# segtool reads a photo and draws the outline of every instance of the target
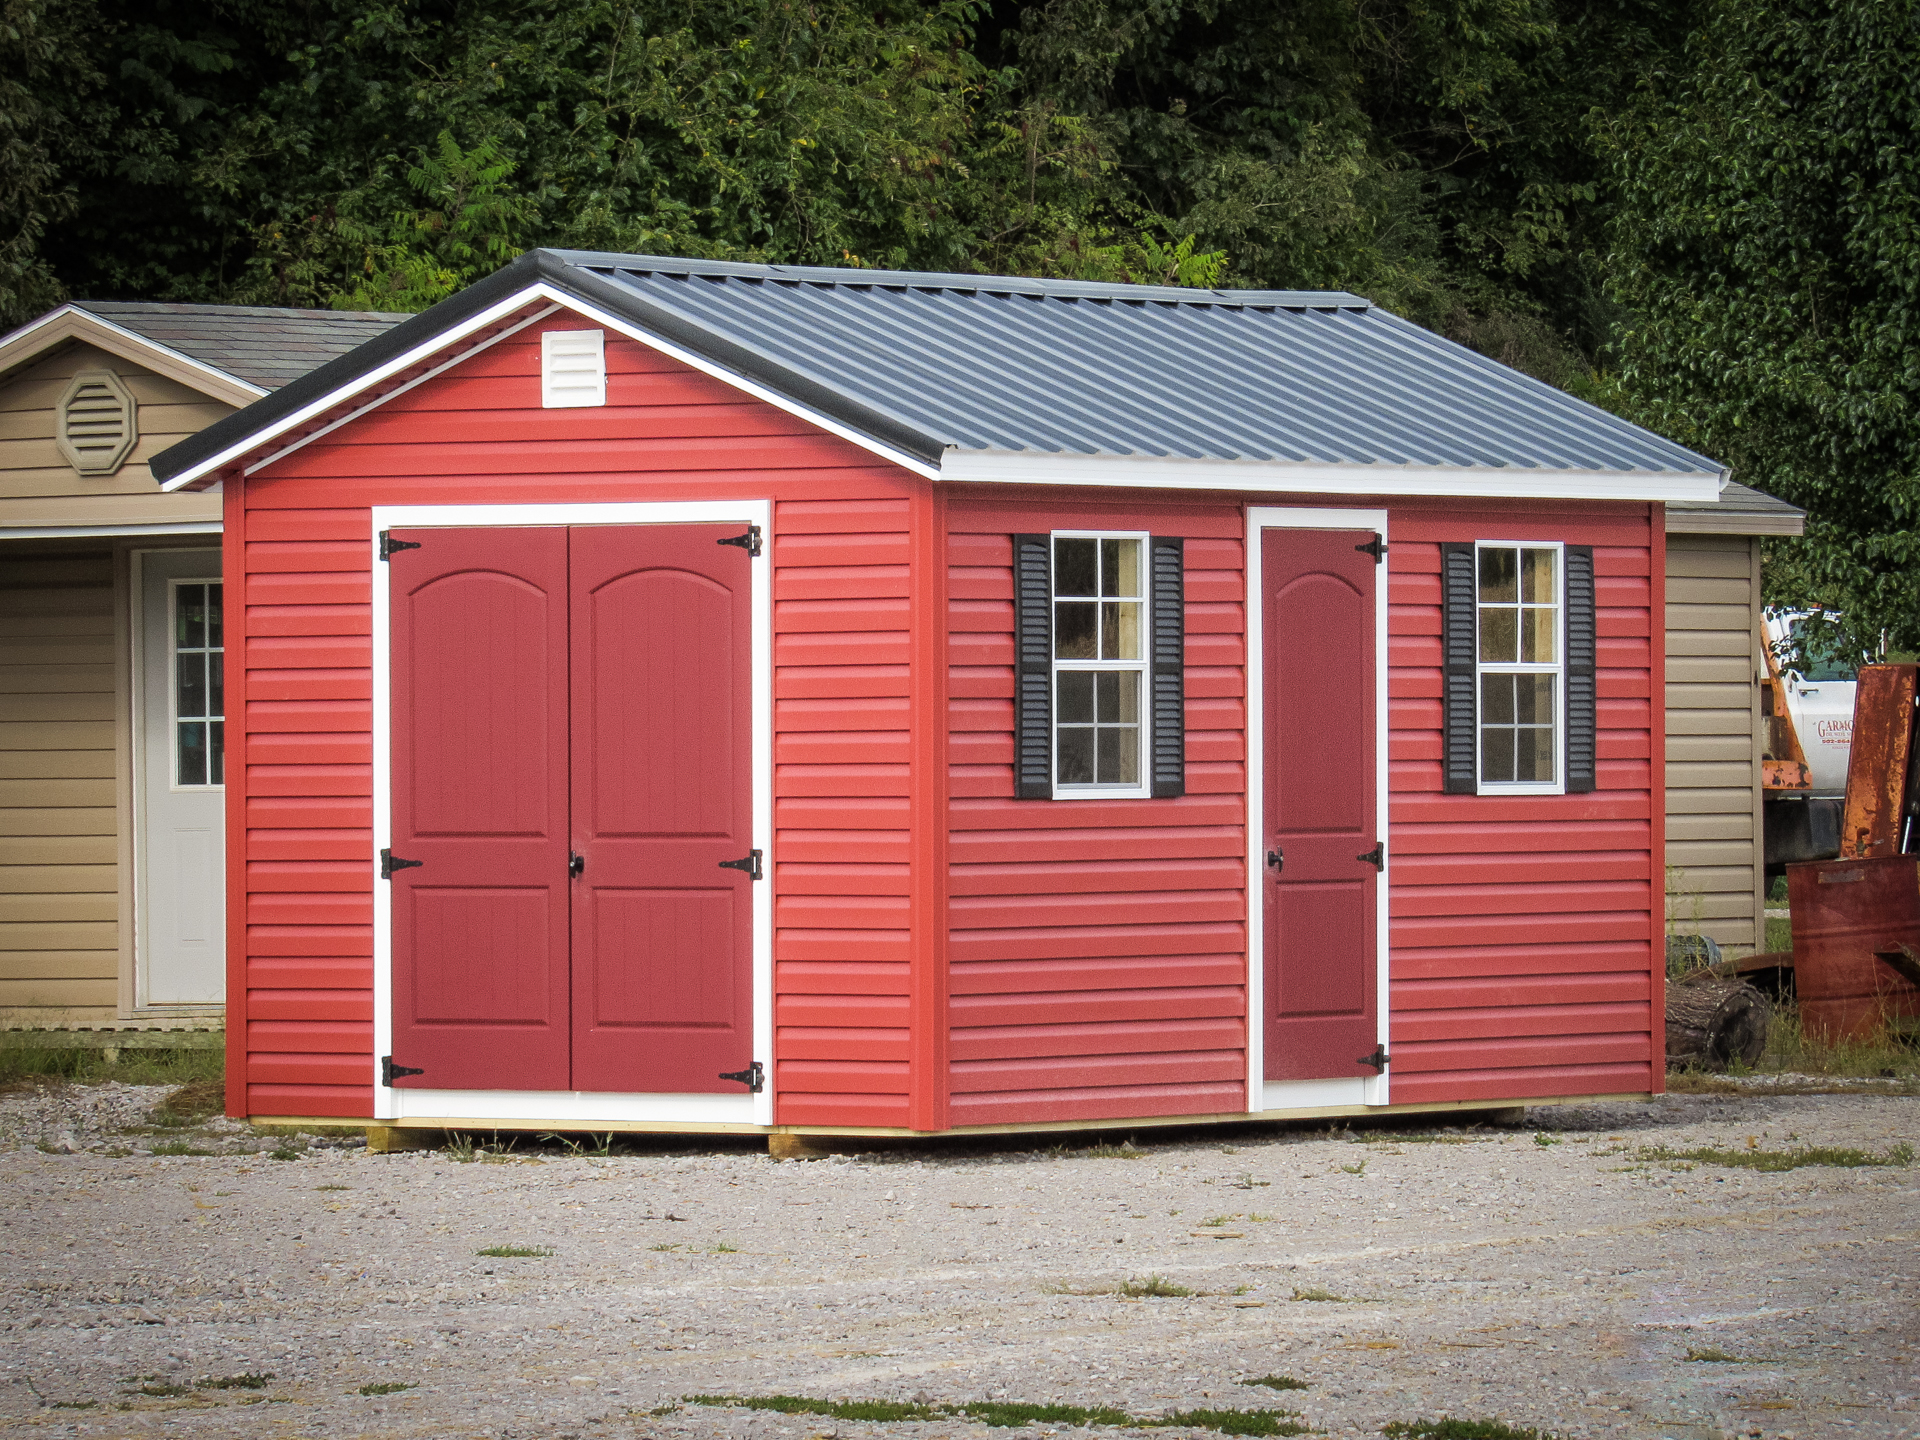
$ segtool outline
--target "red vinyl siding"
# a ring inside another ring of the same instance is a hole
[[[775,696],[775,1057],[781,1123],[897,1126],[907,1124],[908,790],[907,699],[912,671],[907,592],[909,476],[866,452],[627,340],[608,337],[609,405],[600,409],[539,408],[539,332],[574,323],[555,316],[464,361],[228,488],[227,560],[245,645],[229,687],[245,697],[245,769],[236,776],[231,984],[232,1109],[258,1115],[366,1116],[372,1113],[372,837],[370,505],[677,500],[723,496],[772,497]]]
[[[951,1125],[968,1125],[1214,1113],[1245,1109],[1245,698],[1243,518],[1238,505],[1115,505],[1110,496],[1080,494],[1043,504],[1011,504],[992,494],[950,499],[948,514],[949,653]],[[1178,800],[1014,800],[1012,533],[1054,529],[1132,530],[1186,536],[1188,794]]]
[[[1493,506],[1401,507],[1390,516],[1390,1045],[1393,1101],[1488,1100],[1650,1090],[1659,1080],[1651,933],[1660,927],[1658,800],[1652,793],[1654,653],[1651,546],[1657,533],[1644,507],[1598,508]],[[1450,796],[1442,792],[1439,541],[1484,538],[1553,540],[1595,546],[1597,602],[1597,789],[1589,794],[1541,797]]]

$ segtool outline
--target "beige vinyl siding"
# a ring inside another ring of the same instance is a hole
[[[113,555],[102,541],[15,542],[0,548],[0,1017],[13,1024],[40,1015],[65,1019],[116,1014],[119,989],[119,811],[116,802],[115,648]]]
[[[0,382],[0,524],[24,522],[6,519],[7,503],[56,497],[158,496],[147,465],[149,458],[233,411],[232,407],[83,342],[66,344]],[[81,477],[61,456],[55,440],[56,406],[77,372],[104,368],[117,374],[136,399],[139,440],[126,462],[113,476]],[[197,512],[208,507],[204,497],[181,496],[172,508]]]
[[[1757,541],[1747,536],[1668,534],[1666,570],[1666,792],[1669,931],[1706,934],[1724,946],[1756,950],[1763,935],[1762,858],[1759,814],[1757,642],[1758,570]]]

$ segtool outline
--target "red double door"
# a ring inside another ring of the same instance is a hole
[[[1265,1076],[1272,1081],[1376,1075],[1378,1006],[1376,895],[1385,858],[1384,837],[1377,829],[1375,609],[1379,537],[1370,531],[1269,528],[1261,531],[1265,735],[1263,873]]]
[[[392,840],[392,901],[392,1064],[422,1072],[393,1082],[410,1088],[745,1093],[719,1072],[745,1070],[752,1056],[752,872],[724,865],[751,857],[750,569],[747,550],[724,542],[740,525],[433,528],[390,531]]]

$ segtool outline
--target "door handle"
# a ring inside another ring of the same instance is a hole
[[[570,852],[568,864],[568,874],[570,878],[577,878],[583,873],[585,864],[585,857],[578,853]]]
[[[1277,873],[1282,871],[1284,864],[1284,855],[1282,850],[1277,847],[1266,852],[1266,865]]]

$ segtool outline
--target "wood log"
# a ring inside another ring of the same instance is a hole
[[[1736,1059],[1750,1066],[1758,1061],[1765,1048],[1771,1007],[1760,991],[1743,981],[1702,978],[1670,984],[1666,1004],[1666,1050],[1669,1063],[1723,1069]]]

